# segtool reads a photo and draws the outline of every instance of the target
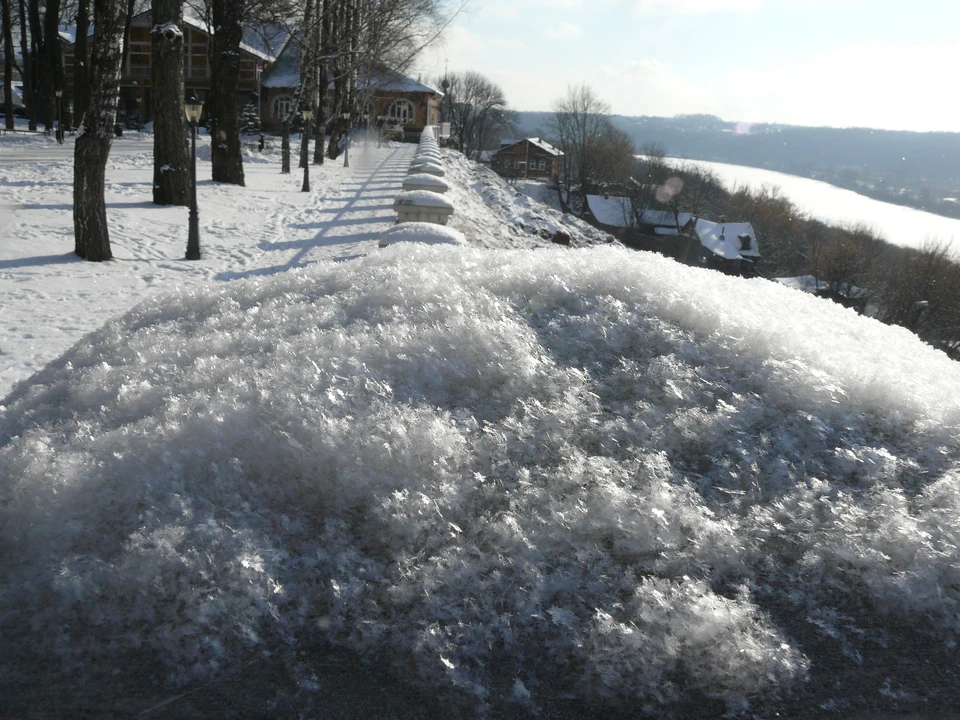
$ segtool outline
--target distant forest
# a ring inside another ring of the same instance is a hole
[[[774,170],[825,181],[883,201],[906,205],[952,217],[960,217],[960,133],[925,133],[857,128],[844,129],[766,124],[740,125],[709,115],[690,115],[671,118],[612,116],[613,123],[632,137],[638,150],[648,144],[658,144],[672,157],[722,162]],[[550,137],[551,112],[520,112],[518,116],[518,134]]]

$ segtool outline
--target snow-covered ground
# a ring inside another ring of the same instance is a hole
[[[211,284],[255,274],[269,274],[320,261],[340,261],[376,251],[378,234],[396,220],[392,205],[415,149],[408,144],[379,149],[372,145],[353,148],[349,171],[339,161],[311,167],[312,193],[301,193],[302,170],[281,176],[278,147],[261,154],[247,149],[245,157],[246,188],[211,183],[208,147],[202,137],[198,151],[198,200],[203,260],[197,263],[186,262],[187,209],[152,205],[152,135],[127,132],[113,147],[107,173],[108,218],[115,261],[103,264],[86,263],[73,255],[72,198],[72,138],[62,147],[51,138],[23,133],[0,136],[0,296],[3,308],[0,339],[0,396],[60,354],[80,338],[157,290]],[[450,196],[460,204],[454,223],[474,244],[497,247],[528,247],[547,242],[542,238],[564,225],[574,236],[574,243],[609,241],[594,229],[572,218],[548,220],[545,214],[526,205],[513,206],[513,192],[499,184],[489,197],[511,213],[508,223],[497,222],[479,197],[456,188]],[[460,158],[451,159],[450,173],[465,187],[484,182],[485,172]]]
[[[954,219],[907,207],[884,202],[820,181],[763,169],[724,163],[671,158],[671,162],[695,165],[714,172],[727,188],[746,187],[756,191],[764,187],[777,188],[806,215],[832,225],[864,225],[878,233],[882,238],[896,245],[919,248],[929,241],[953,242],[955,252],[960,250],[960,220]]]
[[[185,212],[148,206],[149,157],[135,152],[115,158],[109,179],[117,261],[95,266],[70,259],[68,170],[54,162],[1,166],[0,197],[17,207],[2,239],[2,302],[55,360],[0,401],[0,612],[5,650],[0,690],[13,698],[55,666],[59,683],[78,685],[94,669],[123,679],[125,708],[153,688],[200,688],[249,663],[281,668],[284,680],[250,701],[306,716],[324,715],[328,657],[308,650],[322,640],[399,673],[474,712],[600,717],[839,714],[868,710],[955,711],[960,598],[960,366],[904,332],[772,282],[734,278],[609,245],[607,238],[517,192],[454,153],[444,160],[467,247],[401,244],[375,249],[413,148],[395,147],[371,154],[348,173],[332,163],[313,173],[315,192],[301,195],[298,177],[279,177],[275,157],[247,163],[248,188],[202,185],[204,262],[183,262]],[[19,339],[3,357],[12,381],[25,376],[34,353]],[[557,248],[544,238],[559,229],[571,235],[574,249]],[[83,303],[102,303],[90,318]]]

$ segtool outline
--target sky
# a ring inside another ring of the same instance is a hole
[[[573,85],[588,83],[616,114],[668,116],[691,113],[709,113],[731,121],[928,131],[960,131],[960,103],[952,77],[960,55],[960,3],[944,0],[600,0],[473,0],[449,27],[443,43],[427,51],[420,64],[425,77],[441,76],[445,69],[479,71],[502,86],[512,107],[522,111],[545,111]]]

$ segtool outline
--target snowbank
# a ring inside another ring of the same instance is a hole
[[[960,628],[960,475],[960,368],[904,332],[771,283],[731,278],[652,255],[613,249],[500,251],[407,245],[346,263],[333,263],[153,298],[94,333],[6,399],[0,414],[0,556],[0,606],[9,667],[25,649],[67,663],[109,662],[120,649],[157,657],[177,683],[208,676],[245,652],[266,650],[309,678],[295,652],[298,644],[320,634],[488,702],[522,691],[532,704],[559,685],[593,701],[636,698],[654,709],[693,689],[743,709],[747,698],[793,686],[813,661],[764,607],[790,608],[801,617],[829,618],[838,606],[891,614],[907,625],[950,639]]]

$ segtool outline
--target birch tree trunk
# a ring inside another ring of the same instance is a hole
[[[190,199],[190,161],[186,128],[183,109],[183,48],[184,44],[182,6],[181,0],[152,0],[152,17],[154,25],[151,32],[152,61],[151,83],[154,126],[154,150],[153,203],[160,205],[188,206]]]
[[[22,65],[23,95],[28,117],[28,128],[30,132],[37,132],[37,109],[36,94],[34,90],[35,82],[30,57],[30,48],[27,38],[27,23],[24,19],[27,15],[24,0],[19,0],[20,34]]]
[[[126,6],[125,0],[94,0],[94,22],[96,33],[93,42],[90,66],[91,91],[88,103],[88,112],[83,132],[76,139],[74,165],[74,205],[75,253],[82,258],[93,261],[109,260],[112,256],[106,219],[105,196],[105,169],[112,143],[118,96]]]
[[[77,19],[77,30],[74,60],[74,116],[71,121],[74,127],[80,124],[86,112],[88,93],[88,43],[87,38],[90,22],[90,0],[78,0]]]
[[[315,22],[314,8],[315,4],[314,0],[307,0],[304,12],[304,24],[305,32],[302,42],[300,57],[300,74],[302,86],[302,95],[303,101],[308,108],[312,105],[314,84],[314,73],[316,49],[312,42],[314,35],[312,27]],[[308,163],[308,137],[307,128],[305,125],[301,137],[299,167],[304,168]]]
[[[4,65],[3,69],[5,116],[5,126],[7,130],[13,130],[15,126],[13,110],[12,73],[13,68],[14,50],[12,31],[12,14],[10,10],[10,0],[0,0],[0,21],[2,21],[3,27]]]
[[[212,106],[211,121],[211,144],[212,176],[214,181],[245,186],[239,128],[239,106],[237,92],[239,85],[239,55],[242,36],[242,18],[243,4],[234,0],[212,0],[212,23],[215,30],[212,40],[213,49],[211,87]]]
[[[314,156],[313,163],[318,164],[324,164],[324,147],[326,128],[329,124],[327,115],[328,65],[327,57],[329,48],[330,18],[330,0],[317,0],[317,8],[320,15],[319,22],[314,24],[314,39],[313,43],[318,53],[318,60],[316,67],[317,101]]]

